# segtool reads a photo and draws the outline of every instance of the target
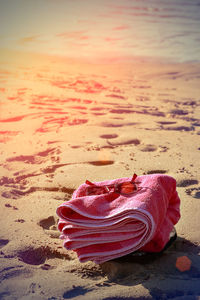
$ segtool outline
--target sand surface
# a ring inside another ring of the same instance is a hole
[[[0,212],[0,299],[52,299],[119,299],[200,299],[200,260],[199,256],[200,248],[199,216],[200,206],[200,177],[199,173],[200,161],[200,64],[171,64],[148,61],[141,61],[97,65],[71,62],[63,59],[26,55],[1,53],[2,59],[0,73],[0,138],[1,144],[0,179],[1,191]],[[69,199],[76,188],[87,179],[95,181],[130,176],[135,172],[139,175],[157,173],[172,175],[177,181],[177,188],[181,201],[181,218],[176,227],[178,236],[177,241],[161,256],[115,262],[109,262],[99,265],[89,262],[81,264],[74,253],[63,249],[57,228],[56,208],[63,202]]]

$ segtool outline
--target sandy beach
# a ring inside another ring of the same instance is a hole
[[[0,175],[1,194],[0,209],[1,213],[0,226],[0,255],[1,259],[0,276],[0,299],[38,299],[95,299],[99,300],[124,299],[200,299],[200,261],[199,257],[200,245],[199,223],[200,195],[199,155],[200,115],[199,89],[200,63],[165,63],[140,59],[133,61],[95,64],[79,63],[59,58],[16,53],[1,53],[2,60],[0,74],[1,93],[0,114],[1,150]],[[168,174],[177,180],[177,190],[181,200],[181,218],[176,227],[178,237],[176,241],[166,252],[159,256],[147,256],[137,260],[116,262],[112,261],[97,265],[91,262],[80,263],[74,252],[63,249],[57,228],[58,218],[55,211],[61,203],[70,199],[74,190],[87,179],[94,181],[130,176],[134,173],[140,175],[157,173]]]

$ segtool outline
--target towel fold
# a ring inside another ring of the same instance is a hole
[[[60,205],[57,209],[57,213],[60,218],[58,228],[61,233],[61,237],[64,241],[64,247],[69,250],[74,250],[77,254],[80,261],[83,262],[91,260],[98,264],[130,253],[139,250],[149,252],[157,252],[161,251],[169,240],[169,235],[173,228],[180,218],[180,201],[176,189],[176,183],[175,179],[169,176],[161,174],[148,175],[138,176],[135,182],[137,189],[134,193],[126,194],[110,191],[97,195],[88,195],[87,190],[88,186],[86,183],[81,185],[73,194],[72,199]],[[125,182],[130,182],[131,178],[122,178],[93,183],[99,187],[109,186],[111,185],[116,186]]]

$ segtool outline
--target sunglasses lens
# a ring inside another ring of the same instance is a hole
[[[122,194],[130,194],[136,191],[136,185],[134,183],[130,182],[125,182],[121,184],[120,185],[118,188],[119,192]]]
[[[107,193],[107,191],[104,187],[90,186],[88,187],[87,187],[86,191],[86,195],[100,195],[106,193]]]

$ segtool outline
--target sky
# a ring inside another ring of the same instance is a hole
[[[198,61],[200,50],[200,3],[196,0],[90,0],[0,0],[0,48],[2,48],[73,57],[84,57],[88,58],[109,57],[152,56],[177,58],[188,60],[193,59]]]

